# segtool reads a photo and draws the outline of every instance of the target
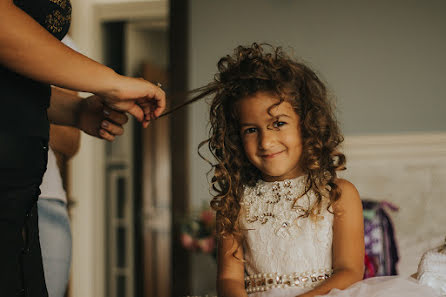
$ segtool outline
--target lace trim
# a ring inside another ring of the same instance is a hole
[[[268,273],[258,274],[250,276],[245,277],[245,286],[247,293],[251,293],[265,291],[272,288],[299,287],[307,288],[316,286],[330,277],[332,273],[332,269],[321,269],[318,271],[307,272],[301,273],[281,274],[275,273]]]

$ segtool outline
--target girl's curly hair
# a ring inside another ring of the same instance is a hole
[[[276,48],[270,45],[255,43],[248,47],[238,46],[233,55],[224,57],[218,63],[218,72],[210,84],[196,90],[198,94],[190,101],[194,101],[212,94],[213,98],[210,108],[210,137],[199,145],[199,149],[206,143],[217,163],[211,163],[213,168],[212,189],[215,193],[210,206],[218,213],[217,234],[220,238],[231,235],[241,239],[241,233],[237,223],[244,186],[253,186],[261,176],[260,171],[250,163],[245,155],[240,134],[236,104],[240,100],[259,92],[269,92],[280,100],[278,104],[284,101],[290,102],[300,119],[300,126],[302,133],[303,152],[301,158],[302,169],[307,176],[307,191],[314,191],[317,201],[307,212],[307,216],[317,215],[321,209],[323,197],[329,198],[328,209],[340,196],[340,189],[336,184],[336,171],[345,169],[346,158],[337,148],[343,140],[325,86],[314,72],[308,67],[289,58],[280,47]]]

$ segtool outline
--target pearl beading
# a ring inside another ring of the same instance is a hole
[[[302,273],[281,274],[275,273],[262,273],[249,276],[245,277],[245,287],[247,294],[252,293],[265,291],[272,288],[298,287],[307,288],[311,288],[316,286],[330,277],[332,273],[332,269],[321,269],[317,271],[306,272]]]

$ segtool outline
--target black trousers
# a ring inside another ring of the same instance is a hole
[[[48,297],[45,283],[39,238],[37,208],[37,200],[40,193],[39,187],[46,168],[48,145],[46,140],[32,137],[20,138],[15,136],[7,137],[0,135],[0,267],[0,296],[11,297],[15,296],[32,297]]]

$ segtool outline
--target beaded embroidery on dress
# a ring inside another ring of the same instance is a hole
[[[307,210],[315,203],[316,197],[312,191],[305,194],[306,175],[295,179],[276,182],[259,181],[255,187],[246,187],[240,210],[239,223],[245,239],[243,244],[246,274],[245,283],[248,293],[264,291],[276,287],[290,288],[294,287],[303,290],[308,290],[329,277],[331,273],[331,250],[333,214],[327,210],[328,200],[324,199],[320,214],[316,218],[305,215]]]
[[[253,187],[246,187],[241,203],[239,218],[240,228],[244,236],[243,246],[245,265],[245,288],[250,297],[291,297],[298,296],[310,290],[330,277],[332,272],[332,262],[333,214],[327,208],[329,201],[324,197],[320,212],[316,219],[305,216],[305,210],[309,209],[317,199],[312,191],[302,195],[305,191],[306,177],[302,176],[294,179],[275,182],[260,181]],[[344,290],[334,289],[325,296],[331,297],[435,297],[439,296],[432,288],[420,284],[417,280],[405,277],[392,276],[370,278],[355,284]]]

